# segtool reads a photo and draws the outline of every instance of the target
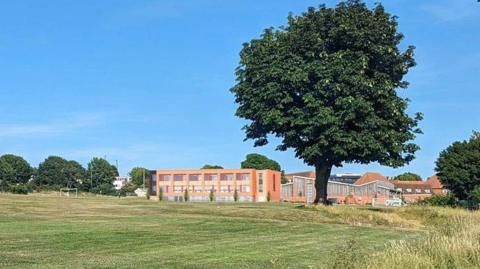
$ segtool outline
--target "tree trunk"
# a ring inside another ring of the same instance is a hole
[[[328,204],[327,195],[327,190],[328,180],[330,176],[332,167],[331,165],[326,165],[318,164],[316,165],[315,166],[315,185],[316,195],[314,200],[314,204],[318,204],[320,202],[326,205]]]

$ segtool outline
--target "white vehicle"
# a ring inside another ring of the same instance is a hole
[[[398,207],[402,206],[404,204],[402,200],[397,198],[395,199],[390,199],[385,201],[385,206],[389,206]]]

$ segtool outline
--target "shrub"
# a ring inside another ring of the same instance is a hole
[[[239,198],[239,195],[237,189],[235,189],[233,194],[233,198],[235,202],[238,202]]]
[[[163,187],[161,187],[158,193],[158,201],[162,201],[163,199]]]
[[[11,187],[7,182],[6,180],[0,180],[0,192],[9,192],[11,191]]]
[[[188,189],[185,189],[184,194],[184,201],[187,202],[189,201],[189,194]]]
[[[18,184],[11,186],[11,187],[10,191],[15,194],[21,194],[25,195],[32,191],[31,190],[27,185],[23,184]]]
[[[117,191],[115,190],[113,185],[108,183],[104,183],[97,186],[94,188],[93,188],[91,192],[94,193],[104,195],[117,195]]]
[[[271,194],[269,191],[267,194],[266,200],[267,198],[267,202],[270,202],[271,200]]]
[[[130,183],[128,183],[122,187],[118,192],[118,195],[121,196],[133,196],[135,193],[136,186]]]
[[[209,198],[210,202],[213,202],[215,198],[214,191],[213,187],[210,191],[209,196]]]
[[[457,205],[457,203],[456,198],[455,198],[453,193],[449,193],[445,195],[434,195],[430,197],[425,198],[421,203],[433,206],[448,206],[453,207]]]

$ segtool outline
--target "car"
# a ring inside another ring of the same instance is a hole
[[[404,205],[404,202],[400,199],[396,198],[398,199],[390,199],[385,201],[385,206],[388,206],[399,207]]]

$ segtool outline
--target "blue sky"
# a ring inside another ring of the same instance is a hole
[[[292,151],[282,152],[274,151],[275,143],[261,148],[254,148],[251,141],[243,142],[242,121],[234,116],[236,107],[229,89],[234,83],[234,73],[242,43],[258,36],[265,27],[285,25],[288,12],[298,13],[324,2],[305,0],[228,0],[159,0],[141,1],[137,0],[33,1],[1,1],[0,6],[0,153],[12,153],[22,155],[35,166],[49,155],[59,155],[85,164],[94,156],[104,156],[114,164],[117,159],[122,175],[135,165],[152,168],[196,168],[208,163],[236,168],[247,153],[258,152],[277,160],[286,171],[310,170],[303,162],[295,158]],[[406,171],[416,172],[425,177],[433,174],[434,162],[440,151],[454,141],[468,138],[474,130],[479,130],[480,122],[478,110],[480,97],[480,3],[474,0],[407,1],[391,0],[382,2],[389,12],[399,16],[400,29],[406,37],[402,46],[415,44],[417,65],[407,76],[412,86],[401,94],[411,99],[410,112],[423,111],[425,118],[420,124],[425,133],[415,141],[423,148],[410,165],[398,170],[376,165],[346,165],[333,172],[354,172],[379,171],[390,176]],[[330,7],[338,1],[325,1]]]

